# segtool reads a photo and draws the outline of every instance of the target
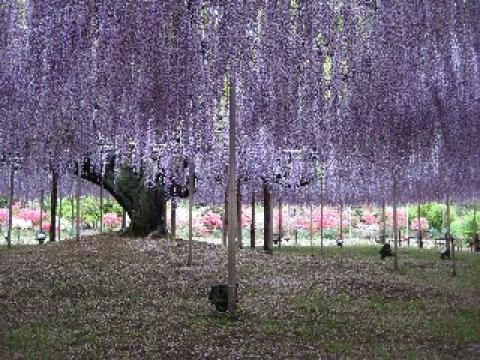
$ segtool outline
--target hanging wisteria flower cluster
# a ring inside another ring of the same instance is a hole
[[[404,1],[386,0],[221,0],[168,0],[160,1],[104,0],[24,1],[0,0],[0,151],[4,164],[21,157],[23,167],[36,169],[35,173],[72,173],[72,164],[86,160],[101,169],[106,157],[115,158],[115,167],[128,166],[143,174],[149,184],[155,185],[159,174],[165,184],[185,184],[188,159],[196,159],[197,197],[203,201],[223,201],[227,172],[228,89],[233,78],[238,98],[238,175],[244,195],[267,184],[287,202],[344,202],[351,203],[391,201],[393,193],[400,202],[444,199],[445,195],[464,200],[479,196],[480,124],[480,5],[479,1],[435,0]]]

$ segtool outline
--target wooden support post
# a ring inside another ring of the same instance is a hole
[[[171,202],[170,215],[170,219],[171,237],[170,235],[171,241],[175,241],[176,239],[176,218],[177,202],[175,197],[173,196],[172,195]]]
[[[381,212],[381,227],[380,232],[381,230],[380,238],[380,242],[381,244],[385,244],[386,240],[386,222],[385,217],[386,219],[385,212],[386,205],[384,200],[382,203]]]
[[[11,248],[11,237],[13,221],[13,210],[14,188],[15,164],[11,166],[10,175],[9,197],[9,208],[8,219],[7,240],[7,246]]]
[[[81,163],[80,161],[78,162],[77,175],[76,198],[76,239],[78,242],[81,238],[81,212],[80,208],[81,184]]]
[[[313,204],[310,204],[310,206],[309,211],[310,209],[309,218],[309,227],[310,243],[310,247],[314,248],[313,247]]]
[[[123,207],[122,212],[122,230],[125,231],[127,227],[127,218],[128,214],[126,210]]]
[[[43,218],[44,200],[44,191],[42,188],[40,196],[40,211],[39,228],[39,232],[42,232],[43,230]]]
[[[456,267],[455,250],[455,246],[453,237],[451,234],[451,223],[450,204],[450,200],[448,195],[447,197],[447,232],[448,236],[446,242],[450,248],[451,252],[452,264],[452,276],[456,276]]]
[[[340,223],[339,234],[339,238],[343,240],[343,203],[341,203],[340,206]]]
[[[55,242],[56,238],[56,223],[57,207],[57,203],[58,181],[58,177],[57,173],[54,171],[52,172],[51,195],[51,210],[50,214],[51,216],[51,220],[49,232],[49,241],[51,242]]]
[[[230,319],[236,319],[236,248],[235,244],[236,230],[236,195],[235,191],[236,179],[236,121],[236,83],[231,78],[229,93],[229,156],[228,179],[228,264],[228,311]]]
[[[409,240],[409,229],[408,212],[408,204],[406,204],[405,209],[405,228],[406,226],[405,232],[405,236],[408,242],[408,245],[410,245]]]
[[[282,200],[280,198],[279,203],[279,207],[278,205],[279,211],[278,225],[279,237],[279,247],[281,247],[281,243],[283,238],[283,216],[282,212],[283,208],[282,204]]]
[[[272,214],[271,207],[271,193],[268,185],[265,182],[264,187],[264,244],[264,251],[268,253],[273,253],[273,230],[271,212]]]
[[[62,198],[60,194],[59,196],[59,203],[58,220],[58,233],[57,238],[58,236],[58,241],[61,241],[61,227],[62,209]]]
[[[320,198],[320,245],[321,243],[320,249],[320,251],[323,255],[323,247],[324,229],[323,225],[324,221],[324,201],[323,197],[324,189],[324,177],[322,176],[320,180],[320,189],[321,193]]]
[[[398,271],[399,266],[398,265],[398,234],[397,213],[397,209],[396,188],[396,182],[394,178],[393,193],[393,224],[394,246],[394,271]]]
[[[227,246],[227,242],[228,222],[228,189],[226,189],[225,192],[224,211],[224,213],[222,219],[222,242],[223,246]]]
[[[188,254],[188,263],[187,261],[188,266],[191,266],[193,261],[193,249],[192,251],[193,243],[193,206],[194,198],[193,200],[194,192],[194,180],[195,182],[194,176],[195,172],[194,165],[194,158],[192,154],[189,159],[189,181],[188,179],[189,185],[189,231]]]
[[[242,225],[241,221],[242,215],[241,191],[240,186],[240,180],[241,179],[237,178],[237,190],[236,195],[237,213],[237,244],[240,250],[241,249],[243,248],[243,242]]]
[[[350,206],[349,209],[349,237],[351,240],[352,236],[352,206]]]
[[[421,208],[420,203],[418,203],[417,212],[417,234],[420,248],[423,248],[423,246],[422,231],[420,222],[421,214]]]
[[[250,246],[253,250],[255,248],[256,244],[255,245],[256,239],[256,235],[255,230],[256,232],[256,226],[255,221],[256,223],[255,216],[256,216],[255,211],[255,191],[252,191],[251,206],[251,214],[252,220],[251,218],[250,235]]]
[[[103,195],[103,173],[100,185],[100,203],[99,207],[100,215],[100,233],[103,233]],[[123,219],[122,220],[123,222]]]

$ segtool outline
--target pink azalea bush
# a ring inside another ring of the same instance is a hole
[[[365,224],[369,225],[374,224],[378,222],[378,220],[374,213],[369,211],[365,211],[363,216],[362,219]]]
[[[121,223],[121,220],[119,216],[115,213],[106,213],[103,217],[103,222],[106,226],[111,227],[118,225]]]
[[[20,209],[17,214],[17,217],[22,219],[31,221],[34,225],[36,225],[40,223],[41,214],[40,210],[39,210],[24,208],[25,209]],[[46,213],[43,213],[43,219],[45,219],[47,215]]]
[[[200,217],[200,222],[208,233],[210,233],[214,231],[214,230],[221,229],[222,227],[222,219],[221,215],[218,214],[213,212],[207,212],[207,213]]]
[[[421,217],[420,220],[420,230],[424,231],[429,229],[429,224],[427,219],[423,217]],[[419,223],[417,218],[414,218],[411,222],[411,229],[415,231],[418,231],[419,229]]]
[[[0,222],[2,225],[6,225],[8,221],[8,209],[6,209],[2,208],[1,210],[0,208]]]
[[[397,209],[397,221],[398,227],[404,227],[406,222],[406,214],[405,210],[401,209]],[[386,222],[388,226],[393,226],[393,210],[389,208],[386,212],[386,218],[387,216]]]
[[[49,232],[50,231],[51,223],[49,222],[42,222],[42,231],[47,232]]]

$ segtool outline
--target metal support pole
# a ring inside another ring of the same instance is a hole
[[[236,101],[236,87],[235,82],[231,78],[229,93],[229,156],[228,179],[228,258],[228,311],[230,319],[235,319],[236,315],[236,261],[236,248],[235,244],[236,228],[236,206],[235,202],[236,198],[236,191],[235,187],[236,183]]]

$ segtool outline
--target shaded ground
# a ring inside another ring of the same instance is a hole
[[[104,235],[86,239],[36,247],[0,248],[0,358],[66,358],[245,359],[391,358],[414,359],[459,358],[472,359],[480,356],[480,254],[459,254],[458,277],[451,278],[449,263],[439,261],[437,251],[402,249],[400,274],[391,274],[392,261],[380,262],[376,247],[327,248],[323,255],[312,249],[283,249],[272,257],[257,251],[243,250],[238,257],[240,273],[240,320],[232,323],[207,302],[209,285],[226,280],[226,250],[220,247],[203,243],[194,243],[194,267],[185,268],[187,244],[178,245],[164,241],[120,238]]]

